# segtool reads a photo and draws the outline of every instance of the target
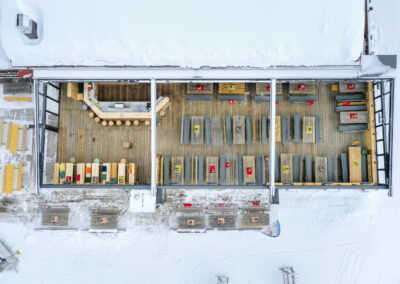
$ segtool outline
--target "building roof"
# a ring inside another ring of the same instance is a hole
[[[11,61],[13,66],[69,66],[73,65],[86,66],[174,66],[195,68],[202,67],[253,67],[292,66],[357,65],[363,49],[364,37],[364,0],[337,0],[333,1],[305,0],[301,1],[289,0],[276,1],[272,0],[207,0],[192,2],[177,0],[162,1],[158,0],[121,0],[112,2],[103,0],[36,1],[22,0],[1,2],[0,29],[0,36],[5,53]],[[17,12],[29,15],[38,22],[39,40],[27,40],[15,26]]]

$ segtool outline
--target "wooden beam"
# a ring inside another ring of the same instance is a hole
[[[21,189],[22,176],[23,164],[22,162],[19,163],[18,172],[17,187],[17,191],[20,191]]]
[[[27,126],[25,125],[24,124],[23,129],[22,142],[21,149],[22,153],[25,153],[26,149],[26,140],[27,130]]]
[[[17,124],[13,124],[12,129],[11,137],[10,148],[10,153],[15,154],[17,151],[18,141],[19,129],[19,125]]]
[[[361,183],[362,181],[362,177],[361,156],[361,147],[359,146],[350,146],[349,149],[349,166],[350,182],[353,183]]]
[[[6,183],[7,171],[7,167],[6,164],[3,168],[3,178],[2,189],[2,193],[6,193]]]
[[[0,121],[0,146],[2,146],[3,135],[4,125],[4,121],[2,118]]]
[[[374,100],[374,91],[372,82],[368,82],[368,89],[366,93],[367,103],[367,108],[369,116],[368,129],[365,133],[365,144],[369,154],[371,155],[371,161],[372,175],[369,181],[373,185],[377,183],[378,179],[377,174],[377,169],[376,146],[376,136],[375,123]]]
[[[29,102],[33,99],[30,97],[4,97],[3,99],[6,101],[29,101]]]
[[[12,122],[8,122],[8,132],[7,136],[6,149],[10,149],[11,138],[12,128]]]
[[[53,184],[60,184],[60,167],[59,163],[54,163],[53,168]]]
[[[5,188],[6,194],[12,194],[13,192],[14,180],[14,176],[15,166],[13,165],[7,165],[5,166],[6,170],[5,179],[6,177],[5,184]]]

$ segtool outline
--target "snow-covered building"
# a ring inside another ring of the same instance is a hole
[[[256,1],[224,1],[204,3],[195,8],[174,0],[165,2],[153,1],[126,1],[111,7],[108,3],[95,1],[59,3],[51,1],[37,3],[29,1],[5,2],[1,5],[0,30],[3,68],[33,70],[35,115],[36,162],[35,181],[39,192],[42,188],[105,187],[147,190],[160,202],[184,189],[251,189],[255,192],[268,191],[268,203],[278,203],[278,189],[303,188],[340,189],[354,188],[391,190],[391,175],[393,72],[395,57],[388,55],[372,55],[368,16],[364,1],[339,1],[317,4],[313,1],[301,1],[288,9],[286,2]],[[18,14],[35,23],[35,38],[29,37],[14,25]]]

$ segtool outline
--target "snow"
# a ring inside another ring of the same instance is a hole
[[[28,223],[13,223],[4,213],[0,213],[0,237],[14,249],[22,250],[17,273],[11,271],[0,275],[0,283],[136,283],[217,283],[215,275],[225,275],[231,278],[229,283],[283,283],[279,267],[289,265],[295,267],[298,283],[382,283],[400,283],[400,274],[397,267],[400,262],[400,194],[399,163],[395,162],[393,166],[393,197],[387,197],[387,191],[373,191],[343,190],[335,192],[308,190],[280,191],[280,205],[273,208],[273,214],[279,218],[281,225],[281,236],[273,239],[255,231],[212,231],[202,234],[179,234],[168,229],[166,225],[148,226],[138,225],[141,214],[128,213],[122,225],[127,230],[116,234],[93,234],[86,231],[89,217],[86,211],[71,211],[73,224],[77,231],[37,231],[38,218]],[[394,36],[399,24],[393,24],[393,20],[398,14],[398,3],[394,1],[377,2],[370,16],[376,26],[373,30],[374,45],[370,47],[377,54],[400,54],[400,42]],[[69,53],[56,55],[43,47],[49,54],[30,52],[33,56],[30,60],[48,62],[47,56],[57,59],[71,60]],[[99,51],[93,53],[93,60],[98,60],[101,49],[109,48],[108,43],[99,43]],[[394,145],[400,141],[400,128],[394,127]],[[400,161],[400,150],[394,146],[392,161]],[[400,94],[399,71],[396,72],[395,93]],[[74,10],[74,14],[92,11],[96,13],[101,10],[84,9],[86,4],[82,3],[82,12]],[[393,123],[396,127],[400,124],[400,116],[395,113]],[[396,99],[394,109],[400,109],[400,101]],[[368,61],[369,70],[373,70],[374,61]],[[54,7],[54,3],[43,1],[49,8]],[[25,63],[27,58],[17,56],[17,50],[13,53]],[[339,1],[345,8],[353,4]],[[65,44],[71,48],[71,54],[76,52],[75,47]],[[46,42],[45,31],[43,41],[36,46]],[[61,19],[68,17],[57,14]],[[2,39],[4,30],[0,27]],[[24,45],[21,49],[30,49]],[[68,32],[65,37],[71,37]],[[27,2],[22,0],[18,4]],[[1,15],[2,22],[4,10]]]
[[[18,274],[12,271],[0,275],[0,283],[181,283],[217,283],[215,275],[225,275],[231,278],[229,283],[283,283],[279,266],[290,265],[296,269],[298,283],[399,283],[397,264],[400,260],[399,227],[399,197],[388,198],[385,192],[363,192],[350,190],[338,192],[309,191],[305,192],[282,192],[280,205],[276,212],[282,225],[282,235],[276,239],[270,238],[257,231],[212,231],[202,234],[179,234],[163,226],[133,226],[134,215],[128,222],[127,231],[116,234],[93,234],[83,230],[73,231],[34,231],[33,223],[25,224],[1,223],[0,238],[7,241],[13,249],[19,249],[22,254],[19,258]]]
[[[363,49],[364,17],[364,0],[342,0],[330,1],[308,0],[301,1],[225,0],[216,1],[207,0],[191,5],[186,1],[179,0],[163,1],[158,0],[138,1],[122,0],[111,6],[108,1],[88,1],[72,0],[63,2],[47,0],[1,1],[0,35],[4,49],[13,66],[52,66],[56,65],[103,66],[175,66],[195,68],[204,66],[215,67],[239,67],[246,66],[257,67],[286,66],[347,65],[358,65],[358,61]],[[29,41],[15,27],[15,17],[18,12],[26,13],[39,23],[40,40]]]

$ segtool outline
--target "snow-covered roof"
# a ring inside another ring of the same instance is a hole
[[[228,67],[314,66],[319,65],[356,65],[362,51],[364,39],[365,0],[339,0],[331,1],[309,0],[217,0],[190,1],[176,0],[163,1],[159,0],[120,0],[116,1],[96,0],[83,1],[79,0],[60,1],[44,0],[39,1],[27,0],[1,2],[0,36],[4,50],[14,66],[50,66],[57,65],[104,66],[133,66]],[[38,22],[40,40],[27,40],[15,26],[17,12],[29,15]]]

